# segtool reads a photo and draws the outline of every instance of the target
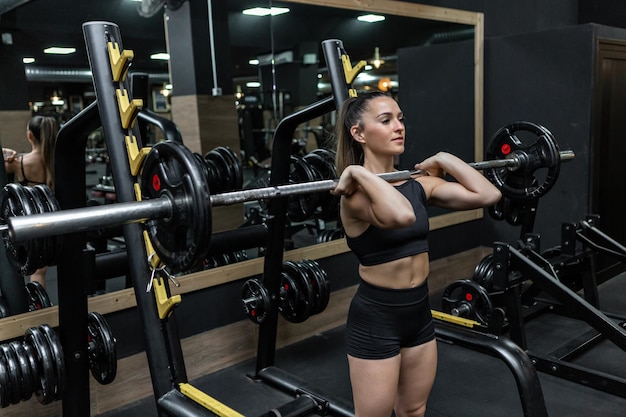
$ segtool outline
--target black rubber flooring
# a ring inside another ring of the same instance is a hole
[[[457,345],[439,342],[439,361],[437,377],[428,404],[427,417],[513,417],[524,416],[515,380],[506,365],[498,359]],[[305,381],[311,386],[318,388],[317,392],[326,394],[347,404],[352,405],[347,362],[344,352],[344,328],[340,327],[276,351],[276,366]],[[192,381],[193,385],[247,417],[261,416],[269,410],[291,401],[293,397],[260,382],[255,382],[247,376],[255,371],[255,360],[250,360]],[[539,377],[549,417],[626,417],[626,399],[540,372]],[[532,320],[527,327],[529,346],[532,350],[549,352],[590,329],[585,323],[553,314],[546,314]],[[626,353],[609,341],[601,343],[578,359],[576,363],[626,378]],[[621,314],[626,311],[626,278],[620,277],[605,283],[601,289],[602,308]],[[100,415],[100,417],[112,417],[157,416],[154,398],[149,397],[119,409]]]

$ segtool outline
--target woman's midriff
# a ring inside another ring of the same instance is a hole
[[[379,287],[395,289],[412,288],[420,285],[427,279],[429,272],[429,257],[427,252],[426,252],[407,257],[382,264],[370,266],[359,265],[359,271],[360,277],[365,281],[371,284]]]

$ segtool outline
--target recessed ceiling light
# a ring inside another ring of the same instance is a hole
[[[246,9],[241,12],[245,15],[260,16],[265,16],[270,15],[274,16],[290,12],[290,8],[274,7],[268,8],[260,7],[253,7],[255,8]]]
[[[44,53],[49,54],[55,54],[64,55],[71,54],[76,52],[76,48],[70,47],[51,47],[44,49]]]
[[[168,60],[170,59],[170,55],[169,54],[164,52],[159,52],[161,53],[156,53],[151,55],[150,58],[154,60]]]
[[[372,23],[381,21],[385,21],[385,17],[381,15],[369,14],[365,15],[357,16],[357,20],[365,22]]]
[[[23,63],[26,64],[34,63],[35,62],[35,58],[31,57],[24,57],[23,59]]]

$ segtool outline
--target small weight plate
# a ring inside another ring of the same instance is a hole
[[[25,333],[25,342],[30,344],[34,351],[38,369],[38,381],[34,392],[36,397],[41,404],[50,404],[54,399],[54,392],[57,384],[52,354],[44,337],[39,328],[35,327],[29,327]]]
[[[26,351],[21,343],[14,340],[9,343],[9,346],[13,351],[20,367],[22,380],[22,400],[26,401],[31,398],[34,391],[34,387],[35,375],[33,375],[31,367],[30,360]]]
[[[245,314],[254,323],[259,324],[264,321],[271,307],[271,301],[268,291],[260,281],[256,279],[247,279],[243,286],[241,298]]]
[[[0,355],[0,408],[8,407],[11,403],[11,389],[9,375],[8,366],[5,359],[3,355]]]
[[[6,365],[9,386],[9,402],[12,404],[18,404],[22,399],[22,381],[21,370],[18,364],[17,359],[8,344],[0,344],[0,354]]]
[[[54,388],[54,400],[60,400],[65,387],[65,360],[61,345],[54,330],[48,324],[41,324],[39,327],[47,343],[51,353],[51,358],[54,365],[54,370],[57,384]]]
[[[103,316],[95,312],[90,312],[88,316],[88,354],[90,371],[98,383],[105,385],[113,382],[116,376],[117,366],[117,361],[115,341],[110,328]]]

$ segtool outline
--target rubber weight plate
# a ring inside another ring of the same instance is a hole
[[[95,312],[90,312],[88,316],[88,334],[87,347],[89,368],[95,380],[100,384],[105,385],[113,382],[116,376],[117,366],[117,361],[115,340],[113,336],[110,328],[103,316]]]
[[[175,142],[160,142],[154,146],[145,159],[142,170],[140,183],[143,199],[152,199],[166,196],[173,202],[172,214],[169,218],[149,220],[146,224],[149,237],[156,253],[164,264],[174,273],[188,270],[205,256],[209,248],[212,226],[211,219],[210,192],[204,175],[192,152],[182,144]]]

